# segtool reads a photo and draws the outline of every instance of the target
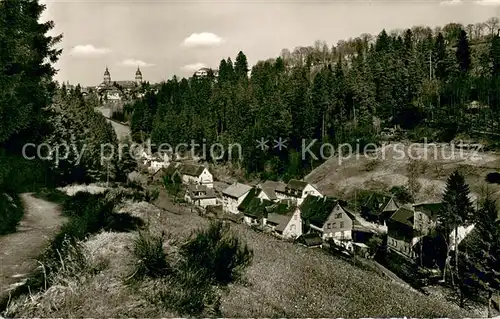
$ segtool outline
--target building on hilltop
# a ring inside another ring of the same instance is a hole
[[[143,78],[142,73],[139,67],[138,67],[136,72],[134,81],[128,80],[113,81],[108,67],[106,67],[103,78],[103,82],[99,84],[96,88],[101,101],[107,101],[114,102],[132,99],[136,97],[140,97],[139,89],[143,82]]]

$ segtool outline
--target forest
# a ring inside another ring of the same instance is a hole
[[[494,147],[495,143],[494,134],[500,133],[497,118],[500,101],[500,47],[498,18],[492,18],[483,23],[464,25],[452,23],[436,28],[418,26],[405,30],[382,31],[376,36],[365,34],[330,47],[324,42],[318,41],[312,46],[295,48],[292,52],[284,48],[278,57],[256,63],[250,70],[245,54],[240,51],[234,61],[229,57],[220,61],[218,76],[179,78],[175,76],[147,93],[142,99],[128,105],[123,110],[130,122],[134,140],[140,142],[149,137],[154,144],[168,143],[173,145],[192,141],[223,144],[238,143],[244,148],[242,161],[232,159],[249,174],[256,174],[263,178],[289,178],[302,176],[320,163],[319,159],[301,158],[300,149],[305,141],[317,140],[335,145],[346,143],[380,143],[380,133],[384,128],[397,127],[407,131],[409,140],[450,141],[459,134],[470,137],[477,131],[490,134],[482,136]],[[256,141],[264,138],[272,141],[280,137],[287,140],[287,149],[269,148],[266,153],[255,147]]]

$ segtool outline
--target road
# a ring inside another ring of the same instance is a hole
[[[37,265],[36,259],[59,229],[66,219],[60,215],[60,211],[58,205],[44,200],[33,197],[31,193],[21,194],[21,199],[25,212],[23,218],[18,226],[17,232],[0,237],[0,297],[4,297],[10,290],[23,283],[27,276]]]
[[[119,140],[127,136],[130,136],[130,127],[119,123],[110,119],[111,111],[111,109],[107,108],[100,107],[96,107],[95,110],[103,114],[103,115],[107,120],[107,121],[111,123]]]

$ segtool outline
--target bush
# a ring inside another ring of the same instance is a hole
[[[23,209],[19,198],[17,194],[0,193],[0,235],[2,235],[10,233],[15,232],[18,224],[22,218],[23,214]]]
[[[155,278],[162,277],[171,273],[171,267],[167,260],[167,256],[163,248],[164,234],[161,236],[156,236],[152,235],[148,232],[140,232],[134,243],[134,248],[133,252],[137,259],[136,269],[130,279],[139,279],[145,277],[145,276]]]
[[[414,201],[413,197],[408,189],[408,188],[401,186],[395,186],[391,188],[390,192],[395,196],[397,200],[403,203],[410,203]]]
[[[51,188],[41,188],[41,189],[37,191],[34,195],[35,197],[49,201],[55,203],[63,204],[65,203],[67,199],[72,198],[65,193],[57,189]]]
[[[229,224],[220,221],[216,221],[211,223],[208,229],[201,229],[196,232],[188,242],[181,246],[181,254],[189,265],[197,268],[203,273],[205,277],[216,283],[223,284],[231,283],[240,277],[242,271],[250,264],[253,257],[253,251],[243,242],[237,237],[231,233]]]

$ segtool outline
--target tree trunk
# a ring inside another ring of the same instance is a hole
[[[490,290],[488,294],[488,318],[492,318],[492,300],[493,292]]]

